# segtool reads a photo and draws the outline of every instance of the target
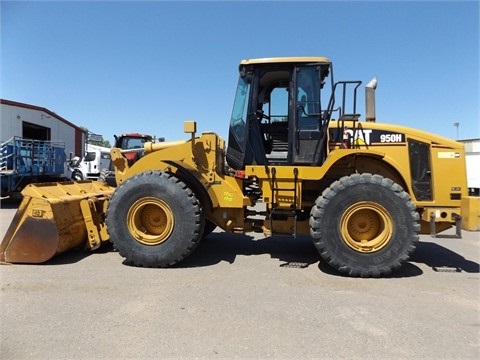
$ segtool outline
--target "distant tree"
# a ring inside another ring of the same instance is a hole
[[[108,140],[104,140],[100,142],[92,141],[87,141],[88,144],[96,145],[104,147],[111,148],[111,145],[109,141]]]
[[[89,144],[106,147],[111,148],[111,144],[110,144],[109,140],[102,139],[104,140],[102,141],[94,141],[90,139],[88,135],[93,133],[85,127],[80,126],[80,128],[86,132],[87,134],[87,144]]]

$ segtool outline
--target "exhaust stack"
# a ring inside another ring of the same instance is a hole
[[[375,109],[375,90],[377,86],[377,80],[375,76],[366,86],[365,89],[365,97],[366,121],[369,122],[375,122],[376,120]]]

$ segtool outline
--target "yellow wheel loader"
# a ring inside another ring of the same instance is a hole
[[[115,167],[116,188],[96,182],[80,182],[51,185],[32,185],[24,191],[24,199],[0,247],[1,261],[34,263],[45,261],[56,254],[79,245],[92,249],[110,240],[129,264],[147,267],[166,267],[178,263],[192,252],[202,238],[218,227],[224,231],[237,233],[262,232],[267,236],[285,236],[310,235],[321,256],[330,266],[350,276],[375,277],[387,275],[407,260],[413,251],[421,233],[434,234],[456,226],[456,235],[461,235],[462,218],[474,219],[473,226],[478,226],[478,214],[474,213],[467,192],[465,154],[461,143],[425,132],[401,126],[382,124],[375,122],[374,80],[365,87],[366,114],[363,122],[357,112],[357,92],[361,81],[334,81],[331,62],[325,57],[290,57],[243,60],[239,66],[239,77],[230,124],[227,148],[223,139],[211,131],[196,136],[196,122],[186,121],[183,128],[191,137],[183,141],[144,144],[144,157],[131,165],[127,159],[127,150],[113,148],[110,154]]]

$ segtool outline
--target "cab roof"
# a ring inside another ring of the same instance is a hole
[[[263,58],[249,59],[245,59],[240,62],[240,65],[263,64],[287,63],[330,63],[329,59],[325,57],[273,57],[271,58]]]

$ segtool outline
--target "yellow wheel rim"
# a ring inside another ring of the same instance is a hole
[[[340,226],[343,239],[349,247],[356,251],[364,253],[372,253],[378,251],[386,246],[391,239],[393,231],[393,222],[387,210],[382,206],[376,203],[366,201],[356,203],[350,206],[343,214],[340,221]]]
[[[127,224],[130,234],[139,242],[146,245],[157,245],[167,240],[170,236],[174,227],[174,218],[171,208],[163,200],[152,197],[147,197],[136,201],[130,208],[127,215]]]

